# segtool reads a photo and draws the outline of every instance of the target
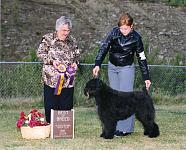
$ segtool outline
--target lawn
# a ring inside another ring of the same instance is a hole
[[[1,117],[0,126],[0,134],[1,132],[0,141],[0,149],[3,150],[66,150],[126,150],[141,150],[148,149],[153,150],[157,149],[166,150],[175,150],[186,149],[186,105],[166,106],[160,105],[162,106],[156,106],[156,120],[160,127],[161,135],[157,138],[149,138],[143,135],[143,130],[141,124],[136,120],[135,127],[135,132],[131,135],[124,137],[115,138],[111,140],[106,140],[99,137],[101,131],[100,124],[97,116],[95,107],[75,107],[75,139],[52,139],[48,138],[43,140],[28,140],[22,139],[20,131],[16,129],[16,120],[18,119],[20,111],[30,112],[31,108],[14,107],[10,108],[6,107],[1,107],[0,112],[0,119]],[[42,112],[45,111],[42,109],[38,109]]]

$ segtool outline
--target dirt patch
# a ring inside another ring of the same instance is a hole
[[[84,52],[93,50],[98,48],[98,44],[105,36],[110,29],[117,24],[119,15],[123,12],[129,12],[134,17],[135,27],[139,33],[143,36],[143,38],[148,44],[148,52],[157,51],[157,57],[165,60],[165,62],[174,57],[177,52],[185,56],[186,52],[186,45],[185,41],[186,37],[186,7],[173,7],[160,2],[149,2],[114,0],[106,1],[108,0],[65,0],[61,2],[57,0],[50,0],[46,1],[40,0],[37,1],[33,0],[2,0],[2,7],[1,30],[2,37],[1,40],[2,45],[1,50],[1,60],[12,61],[22,60],[23,58],[27,56],[30,49],[36,50],[43,34],[54,31],[55,21],[59,16],[64,15],[69,16],[73,22],[73,33],[79,42],[79,46]],[[181,62],[181,64],[185,64],[185,62]]]

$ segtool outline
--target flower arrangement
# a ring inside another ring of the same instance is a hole
[[[31,112],[27,115],[23,112],[20,113],[20,117],[17,121],[16,126],[17,124],[17,128],[20,128],[24,126],[28,126],[32,128],[36,126],[46,126],[50,124],[46,122],[44,118],[46,117],[36,109],[31,110],[33,111],[29,111]]]

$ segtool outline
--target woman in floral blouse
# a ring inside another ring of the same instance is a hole
[[[44,35],[37,51],[37,55],[43,63],[42,77],[44,84],[44,105],[45,109],[46,121],[50,123],[50,113],[51,109],[58,110],[71,110],[73,107],[73,99],[74,87],[75,75],[79,61],[80,55],[80,51],[77,46],[76,40],[70,35],[70,31],[72,27],[71,20],[64,16],[63,16],[56,20],[56,30],[55,32]]]

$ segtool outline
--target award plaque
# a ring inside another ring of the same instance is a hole
[[[69,138],[73,139],[74,137],[74,112],[73,108],[72,110],[55,110],[51,109],[51,137],[52,139],[59,138]]]

